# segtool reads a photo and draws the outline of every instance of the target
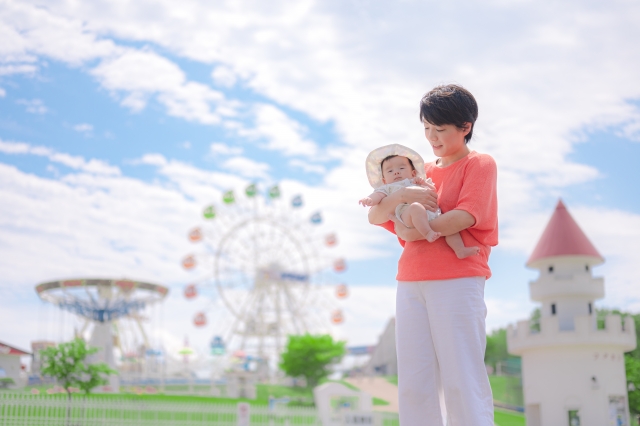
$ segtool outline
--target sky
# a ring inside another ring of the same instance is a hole
[[[302,193],[306,212],[322,211],[322,232],[335,232],[340,242],[331,256],[346,258],[349,270],[334,279],[349,285],[350,295],[341,305],[347,320],[333,332],[351,345],[373,344],[394,312],[396,262],[402,250],[392,235],[369,224],[357,200],[370,192],[364,169],[365,155],[378,146],[397,142],[419,151],[428,162],[434,160],[417,116],[420,97],[437,84],[460,83],[475,95],[480,111],[470,148],[493,156],[498,165],[500,240],[489,261],[494,275],[485,286],[489,331],[527,317],[535,305],[529,301],[528,282],[537,276],[524,265],[560,198],[606,260],[594,273],[605,278],[607,296],[596,305],[640,312],[640,287],[635,282],[640,255],[640,204],[637,159],[640,153],[640,26],[640,3],[629,1],[417,1],[209,1],[156,1],[0,0],[0,341],[27,348],[33,339],[68,339],[77,320],[39,301],[33,287],[43,281],[82,276],[129,277],[169,286],[170,294],[149,322],[155,336],[178,347],[186,334],[198,350],[204,350],[214,328],[194,329],[191,318],[205,301],[186,301],[181,291],[196,275],[180,267],[181,258],[193,251],[186,232],[202,222],[201,210],[231,189],[238,192],[254,181],[262,194],[275,183],[282,189],[282,201]]]

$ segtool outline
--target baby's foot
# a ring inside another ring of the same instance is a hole
[[[425,237],[428,242],[433,242],[438,239],[441,235],[441,234],[442,233],[431,230],[430,230]]]
[[[464,247],[455,251],[456,254],[459,259],[463,259],[474,255],[478,255],[480,251],[479,247],[474,246],[472,247]]]

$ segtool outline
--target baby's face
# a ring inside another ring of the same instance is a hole
[[[412,167],[407,157],[397,156],[384,161],[382,166],[383,182],[387,184],[404,180],[405,179],[411,179],[416,176],[416,171]]]

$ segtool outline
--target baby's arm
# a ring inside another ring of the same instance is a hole
[[[374,206],[380,203],[380,201],[386,197],[386,194],[385,194],[381,192],[374,192],[368,196],[358,201],[363,206]]]

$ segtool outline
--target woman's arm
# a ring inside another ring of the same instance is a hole
[[[416,202],[424,205],[426,209],[434,212],[438,209],[437,202],[437,194],[433,186],[429,189],[421,187],[411,186],[413,187],[402,188],[386,197],[377,205],[371,208],[368,215],[369,223],[377,225],[389,221],[389,215],[394,213],[397,205],[403,203],[410,204]]]
[[[443,237],[457,233],[474,225],[475,221],[474,217],[466,211],[462,210],[453,210],[441,215],[429,222],[432,229],[441,233]],[[395,230],[398,237],[406,241],[417,241],[425,238],[414,228],[408,228],[398,221],[395,215],[391,215],[387,218],[393,220],[395,226]]]

